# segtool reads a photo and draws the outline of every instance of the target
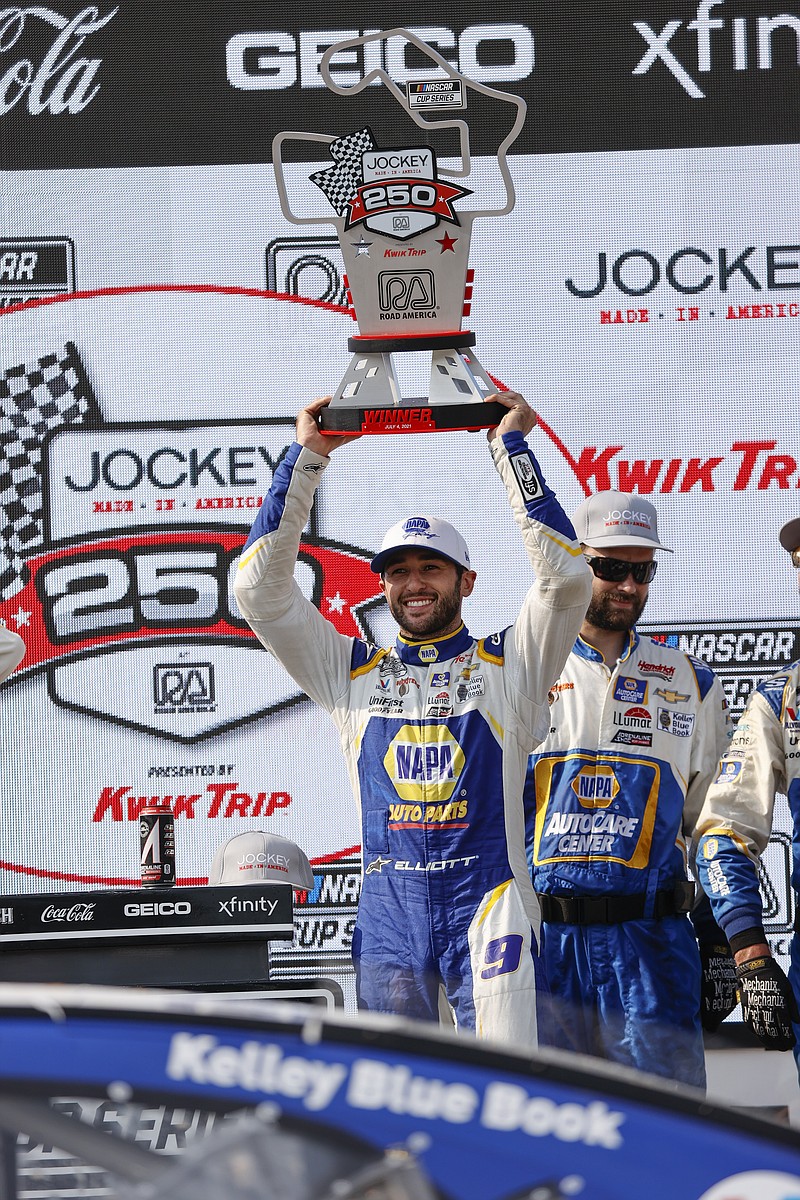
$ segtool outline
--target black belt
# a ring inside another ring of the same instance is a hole
[[[615,924],[644,918],[647,901],[647,893],[590,897],[563,896],[537,893],[543,921],[572,924]],[[680,915],[691,911],[694,899],[694,885],[687,881],[680,881],[670,888],[657,891],[654,896],[653,910],[648,919],[660,919],[667,916]]]

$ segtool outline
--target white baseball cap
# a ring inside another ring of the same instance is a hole
[[[607,490],[588,497],[575,512],[572,519],[578,540],[587,546],[594,548],[641,546],[673,552],[659,541],[657,529],[657,514],[653,505],[638,494]]]
[[[471,569],[468,548],[461,534],[447,521],[433,517],[417,515],[406,519],[392,526],[385,535],[380,550],[370,562],[371,571],[379,574],[392,554],[408,548],[427,549],[467,569]]]
[[[308,859],[302,850],[293,842],[281,836],[263,831],[250,831],[232,837],[220,846],[215,855],[210,869],[208,881],[210,885],[225,884],[241,885],[268,882],[282,882],[307,890],[314,888],[314,875]]]

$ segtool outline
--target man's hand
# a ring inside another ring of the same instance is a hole
[[[764,1047],[768,1050],[784,1051],[792,1049],[796,1041],[791,1022],[800,1020],[797,1003],[785,974],[770,955],[741,962],[736,967],[744,1020]]]
[[[358,439],[362,434],[325,435],[320,432],[318,416],[321,410],[329,404],[333,397],[327,396],[315,400],[299,412],[296,422],[296,439],[299,444],[322,456],[328,456],[336,448]]]
[[[520,432],[525,436],[535,427],[537,419],[536,414],[519,393],[511,391],[492,394],[486,397],[486,402],[498,402],[510,410],[505,414],[498,425],[487,430],[487,437],[490,442],[497,437],[515,430]]]
[[[715,1032],[724,1020],[735,1008],[738,1002],[736,969],[733,956],[727,944],[716,944],[700,943],[699,948],[702,968],[700,1017],[703,1029],[709,1032]]]

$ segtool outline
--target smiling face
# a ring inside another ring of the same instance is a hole
[[[476,579],[475,571],[461,570],[450,560],[425,549],[399,550],[384,567],[380,585],[393,616],[405,638],[416,641],[445,636],[457,629],[461,621],[462,600],[471,594]]]
[[[648,598],[649,584],[638,584],[629,573],[624,580],[617,582],[604,580],[594,575],[592,582],[592,595],[583,626],[599,630],[619,632],[628,632],[640,617]],[[638,546],[603,548],[602,550],[585,547],[586,556],[620,559],[632,564],[652,561],[654,557],[653,549]]]

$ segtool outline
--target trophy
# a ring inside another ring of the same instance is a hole
[[[347,340],[352,359],[330,403],[321,414],[322,433],[387,434],[487,428],[498,424],[507,409],[485,398],[498,389],[472,352],[476,336],[461,326],[471,307],[473,275],[468,262],[472,223],[475,218],[507,215],[514,207],[515,195],[506,155],[521,131],[526,111],[525,101],[468,79],[409,30],[399,28],[345,40],[327,48],[319,65],[324,83],[339,96],[352,96],[380,81],[421,131],[452,131],[458,138],[457,166],[443,165],[423,135],[400,147],[377,144],[369,126],[341,136],[291,132],[278,133],[273,140],[273,165],[283,215],[295,225],[334,224],[343,256],[348,308],[360,332]],[[461,184],[471,173],[468,125],[452,112],[465,109],[470,90],[514,107],[510,128],[496,152],[503,195],[499,207],[465,210],[460,206],[475,191]],[[331,76],[331,59],[343,53],[350,62],[357,47],[363,47],[364,64],[381,59],[368,44],[404,38],[436,64],[400,85],[378,64],[352,86],[341,86]],[[328,202],[330,215],[299,215],[290,206],[282,151],[288,141],[317,142],[325,145],[332,164],[307,176]],[[421,352],[431,353],[430,381],[427,397],[402,397],[393,355]]]

